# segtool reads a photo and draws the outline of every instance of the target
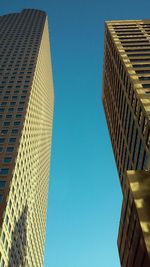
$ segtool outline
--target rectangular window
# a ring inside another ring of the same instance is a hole
[[[14,148],[15,147],[7,147],[7,150],[5,151],[9,152],[13,152]]]
[[[18,110],[19,111],[23,111],[23,107],[19,107]]]
[[[18,133],[18,129],[13,129],[12,132],[12,134],[17,134]]]
[[[21,118],[22,116],[22,114],[16,114],[16,118]]]
[[[0,194],[0,204],[3,200],[3,196],[4,195]],[[2,262],[4,263],[4,261]],[[2,265],[4,266],[4,264]]]
[[[16,142],[16,138],[10,138],[9,141],[11,143],[15,143]]]
[[[10,106],[15,106],[16,104],[16,102],[10,102]]]
[[[139,58],[133,58],[135,59],[130,59],[131,62],[144,62],[148,61],[149,63],[150,59],[150,58],[141,58],[143,59]]]
[[[137,150],[138,136],[138,130],[136,129],[135,142],[134,143],[133,156],[133,162],[135,160],[136,150]]]
[[[142,84],[143,88],[150,89],[150,84]]]
[[[5,157],[4,159],[4,163],[10,163],[12,159],[11,157]]]
[[[6,184],[6,181],[0,180],[0,189],[4,189]]]
[[[145,49],[147,48],[143,49],[137,49],[133,48],[135,49],[125,49],[126,52],[150,52],[150,49]]]
[[[136,68],[149,68],[150,66],[150,64],[135,64],[137,65],[133,64],[133,67]]]
[[[7,175],[9,172],[9,168],[1,168],[0,171],[0,175]]]
[[[138,76],[139,80],[144,81],[149,81],[150,79],[150,77],[146,77],[142,76],[143,77],[139,77]]]
[[[9,112],[13,112],[14,110],[14,108],[9,108],[8,110]]]
[[[7,102],[1,102],[0,105],[2,106],[6,106],[7,104]]]
[[[136,70],[136,73],[139,74],[150,74],[150,70]]]
[[[0,138],[0,144],[4,143],[5,142],[5,138]]]
[[[142,169],[147,170],[147,167],[148,159],[146,151],[144,151],[143,163],[142,164]]]
[[[12,118],[12,114],[8,114],[7,116],[6,114],[6,118]]]
[[[142,130],[144,136],[146,131],[147,125],[147,119],[144,117],[143,125]]]
[[[129,59],[131,57],[141,57],[145,56],[150,57],[150,54],[148,54],[142,53],[144,54],[138,53],[140,54],[128,54]]]
[[[133,120],[131,133],[130,140],[130,144],[129,149],[131,153],[131,151],[132,144],[134,133],[134,120]]]
[[[140,143],[138,153],[137,161],[136,165],[136,169],[139,170],[141,169],[141,154],[143,149],[142,142],[140,139]]]
[[[8,132],[8,130],[2,130],[1,133],[3,135],[7,134]]]
[[[5,122],[4,121],[3,126],[9,126],[10,124],[10,122]]]
[[[15,123],[14,121],[14,126],[16,126],[20,125],[20,122],[16,121]]]

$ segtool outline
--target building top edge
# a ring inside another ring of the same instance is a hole
[[[116,24],[120,23],[121,24],[125,24],[130,23],[128,24],[132,23],[136,23],[140,22],[141,24],[141,22],[145,23],[149,22],[150,24],[150,19],[138,19],[136,20],[109,20],[104,22],[107,24]]]
[[[47,16],[47,13],[45,11],[38,9],[34,9],[28,8],[30,9],[23,9],[19,12],[14,12],[16,11],[5,14],[1,15],[0,17],[12,15],[18,14],[18,15],[22,13],[36,11],[34,12],[38,12],[46,16]]]
[[[35,11],[42,13],[46,15],[48,14],[44,11],[39,9],[30,8],[26,8],[21,11],[22,12]]]

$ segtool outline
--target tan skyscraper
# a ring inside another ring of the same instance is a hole
[[[50,51],[47,15],[43,12],[38,10],[28,9],[20,13],[5,15],[0,17],[0,266],[30,266],[32,267],[43,266],[44,244],[45,236],[46,216],[48,192],[48,184],[50,153],[52,131],[53,109],[53,104],[54,100],[53,93],[52,70],[51,64]]]
[[[150,266],[150,20],[137,20],[135,21],[112,21],[106,22],[105,37],[104,74],[103,75],[103,102],[108,126],[119,176],[123,194],[123,201],[118,238],[118,246],[120,257],[121,266],[125,267],[146,267]]]

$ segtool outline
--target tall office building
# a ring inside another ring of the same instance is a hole
[[[53,109],[53,103],[54,99],[53,94],[52,69],[51,65],[47,15],[42,11],[30,9],[26,9],[19,13],[5,15],[0,17],[0,266],[32,266],[43,266],[44,243],[45,237],[46,216],[48,192],[48,184],[50,153],[52,131]]]
[[[103,84],[103,103],[110,135],[115,158],[123,194],[123,200],[118,239],[118,246],[120,257],[121,266],[125,267],[146,267],[150,266],[150,20],[133,20],[129,21],[112,21],[106,22],[105,35],[105,48],[104,61]]]

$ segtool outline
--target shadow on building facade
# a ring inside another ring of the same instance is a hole
[[[16,223],[14,231],[12,235],[12,245],[9,254],[9,260],[8,267],[25,267],[26,263],[26,257],[27,239],[27,216],[28,208],[26,204],[25,206],[18,221]]]

